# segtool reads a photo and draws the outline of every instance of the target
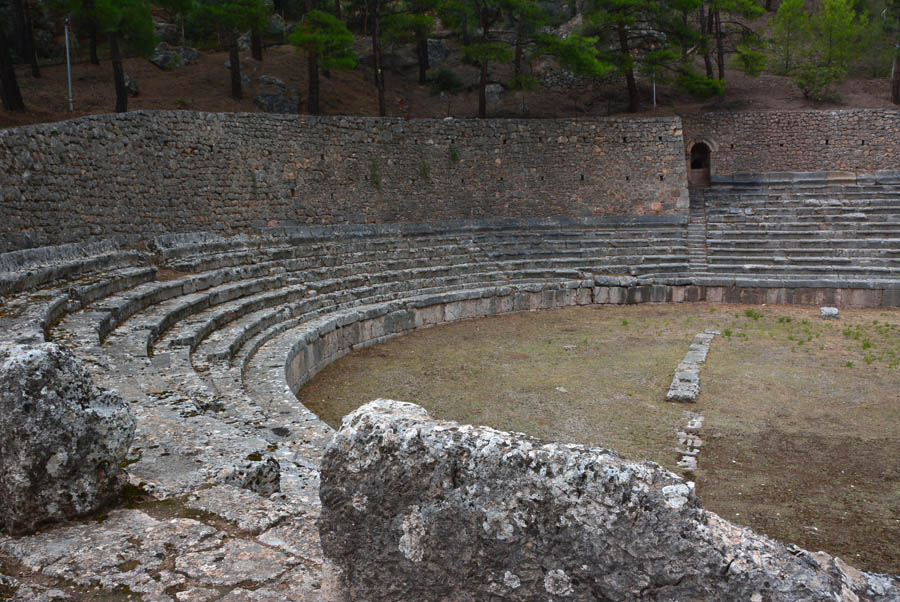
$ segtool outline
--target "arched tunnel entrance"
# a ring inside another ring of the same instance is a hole
[[[710,147],[704,142],[697,142],[691,149],[690,154],[689,177],[689,185],[693,187],[705,187],[710,185],[711,151]]]

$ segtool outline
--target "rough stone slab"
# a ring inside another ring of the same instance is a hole
[[[138,510],[115,510],[102,523],[93,522],[55,530],[25,538],[0,540],[0,550],[22,563],[30,569],[48,576],[65,579],[80,585],[98,585],[109,589],[126,586],[135,592],[162,596],[166,588],[183,583],[184,576],[163,570],[166,560],[221,544],[223,535],[214,528],[191,519],[177,518],[166,521],[157,520]]]
[[[207,585],[218,586],[233,586],[246,581],[261,583],[276,578],[285,572],[289,566],[297,564],[297,560],[279,551],[245,540],[229,540],[220,548],[180,555],[175,562],[176,570]]]
[[[704,510],[690,483],[652,463],[630,462],[607,450],[547,442],[520,435],[433,419],[418,405],[377,399],[347,416],[325,453],[320,494],[323,502],[320,532],[328,567],[328,585],[346,600],[391,601],[451,600],[465,602],[488,600],[658,600],[795,602],[817,600],[888,601],[900,597],[900,578],[860,572],[823,553],[814,554],[767,538]]]
[[[265,544],[285,551],[304,560],[319,564],[323,562],[317,522],[318,514],[310,512],[301,517],[293,518],[266,531],[259,536],[258,540]]]
[[[336,599],[323,589],[323,585],[319,571],[300,565],[296,567],[279,579],[277,583],[254,590],[236,588],[222,598],[219,602],[281,602],[288,600],[295,602],[332,602]]]
[[[255,492],[227,485],[221,485],[199,491],[191,495],[185,503],[187,507],[213,513],[235,523],[241,530],[256,534],[268,529],[282,521],[293,513],[287,504],[273,501],[261,496]]]

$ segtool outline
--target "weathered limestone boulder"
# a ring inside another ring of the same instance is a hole
[[[320,537],[329,572],[328,587],[344,600],[567,601],[677,600],[762,602],[795,601],[897,600],[900,584],[896,577],[863,573],[824,553],[815,554],[771,540],[704,510],[690,483],[652,463],[629,462],[609,450],[549,442],[486,428],[432,420],[418,405],[378,399],[347,416],[326,451],[322,468]]]
[[[8,534],[32,533],[42,523],[69,518],[89,513],[115,500],[125,482],[120,466],[131,443],[136,421],[117,392],[100,390],[71,352],[53,343],[44,343],[39,345],[0,345],[0,509],[0,524]]]
[[[256,80],[257,93],[253,98],[254,103],[264,111],[268,113],[284,113],[293,114],[297,113],[300,95],[296,88],[273,76],[263,75]]]
[[[172,46],[164,42],[160,42],[156,47],[149,61],[161,69],[166,70],[173,70],[187,65],[200,60],[200,54],[196,49],[184,46],[180,47]]]

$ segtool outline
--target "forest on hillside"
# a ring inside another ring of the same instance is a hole
[[[555,88],[571,95],[588,88],[614,90],[624,112],[637,113],[656,101],[658,92],[702,102],[723,97],[731,82],[770,76],[762,81],[790,86],[809,103],[836,102],[848,77],[884,79],[884,97],[900,106],[900,0],[153,0],[0,0],[0,99],[6,112],[26,111],[30,91],[39,94],[42,71],[58,68],[65,58],[67,39],[73,61],[107,68],[116,112],[129,110],[129,99],[137,95],[137,85],[125,68],[138,57],[151,58],[162,77],[201,60],[203,53],[224,53],[229,87],[208,89],[208,94],[227,96],[238,102],[262,83],[280,94],[256,103],[262,110],[319,114],[343,72],[363,73],[365,91],[344,87],[342,95],[371,95],[372,115],[414,114],[410,105],[423,95],[390,96],[397,85],[416,86],[446,102],[448,116],[456,95],[470,95],[480,117],[486,117],[501,93],[515,96],[523,114],[528,114],[528,103]],[[277,58],[285,46],[303,60],[303,79],[290,94],[286,82],[272,75],[258,75],[266,53]],[[188,101],[175,97],[175,108],[193,108]]]

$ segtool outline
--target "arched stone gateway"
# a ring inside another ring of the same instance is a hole
[[[697,142],[692,146],[690,151],[689,178],[689,185],[692,187],[706,187],[710,185],[711,177],[711,159],[712,151],[709,145],[705,142]]]

